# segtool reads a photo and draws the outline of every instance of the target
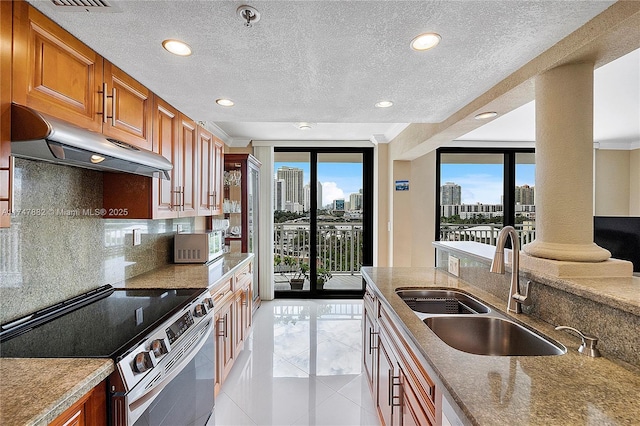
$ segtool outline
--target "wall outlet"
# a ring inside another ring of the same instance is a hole
[[[176,231],[177,233],[181,233],[183,230],[183,225],[179,224],[177,224],[176,227]]]
[[[133,229],[133,246],[136,246],[141,244],[141,230],[139,229]]]
[[[449,255],[448,260],[448,272],[453,275],[457,277],[459,276],[459,265],[460,261],[459,258]]]

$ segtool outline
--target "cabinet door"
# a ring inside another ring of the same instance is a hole
[[[213,181],[215,169],[214,156],[214,142],[213,135],[206,130],[198,126],[198,161],[199,167],[198,180],[199,184],[197,210],[198,210],[198,216],[207,216],[213,214],[214,196]]]
[[[223,191],[224,161],[224,143],[220,140],[214,137],[213,142],[213,174],[212,179],[213,201],[211,215],[218,215],[223,213],[222,207],[223,199]]]
[[[180,117],[179,134],[180,144],[178,165],[180,176],[178,187],[180,197],[179,217],[191,217],[197,215],[198,185],[197,173],[198,169],[197,163],[198,159],[197,151],[198,139],[197,125],[194,121],[181,114]]]
[[[398,369],[396,365],[396,360],[391,348],[389,341],[381,330],[378,341],[377,387],[376,403],[378,414],[383,426],[393,426],[400,425],[400,410],[395,406],[400,396]]]
[[[0,2],[0,228],[6,227],[10,227],[10,211],[12,191],[12,173],[10,156],[11,152],[10,144],[11,140],[11,70],[12,22],[12,2]]]
[[[433,424],[429,415],[425,410],[415,390],[414,390],[408,377],[401,370],[402,396],[401,400],[402,404],[401,411],[402,421],[402,425],[407,426],[430,426]]]
[[[236,315],[233,322],[233,327],[234,349],[235,353],[240,353],[243,348],[243,330],[244,310],[242,305],[243,303],[243,291],[237,291],[234,295],[234,311]]]
[[[176,208],[178,201],[178,195],[174,190],[180,177],[179,164],[180,143],[179,136],[180,115],[178,111],[160,98],[154,97],[154,121],[153,141],[154,151],[171,161],[174,167],[171,173],[171,179],[167,180],[158,178],[153,178],[153,218],[174,218],[178,216]]]
[[[99,426],[104,426],[107,424],[106,399],[106,382],[103,381],[61,414],[48,425],[53,426],[82,426],[86,425]]]
[[[104,64],[104,80],[103,89],[110,101],[106,103],[108,115],[103,121],[103,134],[147,150],[152,150],[152,128],[153,94],[145,87],[105,59]]]
[[[100,132],[102,128],[102,109],[100,92],[102,84],[103,58],[42,14],[25,2],[14,2],[13,77],[13,101],[85,128]]]
[[[230,371],[234,361],[234,334],[233,330],[234,310],[234,301],[230,300],[223,305],[214,317],[216,321],[216,333],[217,337],[216,348],[216,385],[218,386],[222,384]]]
[[[375,374],[375,365],[378,338],[375,323],[375,313],[373,310],[373,304],[368,301],[368,297],[371,297],[369,293],[365,291],[364,300],[363,329],[363,362],[367,380],[371,389],[375,393],[376,391],[374,386]]]

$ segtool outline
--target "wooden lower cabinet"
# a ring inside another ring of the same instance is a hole
[[[385,308],[367,287],[364,298],[363,333],[363,346],[365,371],[374,399],[381,424],[385,426],[410,425],[426,426],[440,424],[438,413],[441,409],[440,394],[436,394],[435,385],[419,360]]]
[[[252,286],[253,280],[251,272],[253,267],[252,260],[249,263],[241,267],[233,276],[213,285],[211,292],[214,303],[214,315],[216,339],[216,367],[215,394],[217,394],[233,366],[239,354],[244,348],[244,344],[251,330],[252,320]]]
[[[61,414],[48,425],[52,426],[107,426],[107,409],[106,382],[103,381],[86,394],[78,401]]]

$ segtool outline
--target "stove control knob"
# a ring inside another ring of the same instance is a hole
[[[214,307],[213,299],[211,298],[206,298],[204,301],[208,309],[213,309]]]
[[[134,359],[133,366],[134,371],[138,373],[142,373],[148,370],[153,367],[153,363],[151,359],[151,356],[149,352],[141,352],[136,355]]]
[[[169,352],[166,345],[163,339],[156,339],[151,342],[150,348],[151,350],[154,354],[156,358],[157,358]]]
[[[194,315],[197,317],[201,317],[207,314],[207,308],[204,303],[199,303],[201,304],[197,304],[194,309]]]

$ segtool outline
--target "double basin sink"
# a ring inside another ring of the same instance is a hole
[[[471,354],[497,356],[540,356],[565,354],[567,350],[564,346],[517,323],[488,307],[485,303],[461,291],[446,289],[399,289],[395,291],[405,302],[442,341],[454,348]]]

